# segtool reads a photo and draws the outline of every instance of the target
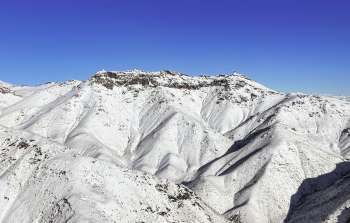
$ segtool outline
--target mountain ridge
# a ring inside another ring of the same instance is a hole
[[[41,159],[36,163],[20,161],[13,154],[21,153],[20,144],[11,147],[5,140],[8,135],[16,136],[24,132],[49,140],[44,144],[49,148],[56,144],[73,152],[76,160],[81,159],[85,169],[92,165],[85,160],[93,160],[102,166],[97,173],[103,175],[99,182],[115,182],[109,177],[120,168],[132,172],[132,176],[147,173],[152,180],[166,179],[173,185],[185,185],[206,209],[190,209],[194,220],[198,216],[206,216],[199,222],[210,222],[209,218],[219,221],[248,222],[282,222],[286,217],[293,218],[289,211],[292,196],[296,193],[304,180],[331,172],[337,164],[348,161],[350,139],[346,129],[350,129],[350,102],[333,97],[313,96],[292,93],[288,94],[277,92],[238,74],[229,75],[192,77],[169,71],[153,72],[136,71],[118,72],[103,71],[95,73],[88,81],[69,81],[36,86],[8,86],[12,93],[0,93],[0,123],[4,137],[0,158],[2,166],[1,171],[10,172],[13,168],[19,176],[23,173],[17,165],[35,165],[41,172],[48,161]],[[107,217],[101,213],[91,216],[82,210],[95,210],[94,205],[102,204],[97,201],[81,210],[77,206],[81,200],[67,197],[48,187],[64,215],[52,214],[58,210],[54,208],[40,219],[46,219],[53,215],[58,223],[72,218],[76,221],[86,219],[109,223],[114,217]],[[163,222],[173,218],[176,223],[184,220],[182,213],[164,212],[174,200],[175,194],[164,200],[162,195],[144,184],[148,184],[146,179],[135,191],[148,190],[164,204],[158,204],[159,213],[151,207],[149,222]],[[56,179],[54,174],[46,173],[48,177],[39,177],[49,185],[53,177],[61,186],[83,178],[71,175],[68,179]],[[129,214],[135,202],[146,202],[131,194],[118,200],[127,204]],[[124,222],[134,222],[148,207],[140,205],[134,214],[125,215]],[[21,197],[9,189],[0,189],[0,193],[11,200],[26,201],[26,197]],[[22,221],[32,221],[39,216],[22,207],[17,210],[27,213]],[[116,210],[106,206],[104,210],[110,216],[122,213],[122,206],[115,205]],[[95,196],[94,190],[82,191],[73,185],[75,193],[81,193],[90,200]],[[9,218],[9,211],[1,211],[0,216],[1,221],[15,222],[15,218]],[[54,166],[57,158],[65,155],[66,151],[48,155]],[[0,183],[18,185],[17,180],[1,177]],[[32,180],[23,190],[31,189],[37,191],[40,186]],[[13,210],[13,204],[4,202],[5,210]],[[61,170],[80,174],[80,169],[68,169]],[[119,196],[116,190],[108,189],[109,193]],[[33,171],[28,181],[39,173]],[[14,166],[4,165],[10,159]],[[94,181],[93,177],[87,177],[86,182]],[[41,202],[48,202],[48,198],[42,198]],[[102,194],[105,189],[99,189]]]

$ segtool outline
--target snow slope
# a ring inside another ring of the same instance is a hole
[[[350,214],[349,208],[350,208],[350,162],[344,162],[338,164],[332,172],[313,178],[305,180],[299,188],[298,192],[293,196],[290,210],[286,222],[335,222],[344,223],[349,222]]]
[[[0,200],[2,208],[0,212],[2,222],[62,222],[66,221],[119,222],[249,222],[282,222],[304,214],[302,208],[296,210],[295,197],[307,180],[321,176],[334,171],[338,163],[346,163],[350,156],[350,102],[339,98],[279,93],[257,83],[240,74],[192,77],[171,71],[149,72],[134,70],[121,72],[98,72],[87,81],[69,81],[62,83],[52,83],[31,87],[3,84],[0,93],[1,156],[0,161],[0,186],[0,194],[9,199]],[[346,198],[342,207],[329,214],[329,222],[335,222],[347,203]],[[28,143],[33,138],[40,142],[28,144],[29,152],[19,148],[23,139]],[[308,207],[317,215],[325,212],[321,208]],[[45,152],[36,153],[34,145],[45,148]],[[339,187],[326,184],[336,192]],[[33,164],[35,157],[45,155]],[[308,191],[307,196],[318,196]]]
[[[142,222],[226,222],[224,218],[220,216],[207,206],[188,189],[165,180],[159,180],[148,174],[116,166],[112,163],[79,154],[77,151],[24,131],[18,131],[1,127],[0,139],[2,140],[0,157],[1,161],[0,200],[0,216],[1,222]]]

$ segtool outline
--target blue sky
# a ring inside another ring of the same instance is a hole
[[[303,91],[309,93],[324,93],[350,95],[350,2],[343,0],[254,0],[179,0],[173,1],[159,0],[8,0],[0,0],[0,79],[14,83],[30,84],[71,79],[86,79],[97,70],[121,70],[137,68],[151,71],[165,69],[174,70],[194,75],[205,73],[226,73],[237,70],[270,87],[285,91]]]

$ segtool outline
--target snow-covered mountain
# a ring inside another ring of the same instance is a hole
[[[86,81],[69,81],[62,83],[49,83],[37,86],[14,86],[0,81],[0,222],[240,222],[244,223],[315,222],[348,222],[350,203],[349,184],[350,170],[348,160],[350,156],[350,102],[347,98],[325,97],[300,94],[286,94],[274,91],[239,74],[192,77],[171,71],[149,72],[135,70],[123,72],[98,72]]]

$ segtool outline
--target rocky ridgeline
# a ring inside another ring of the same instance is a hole
[[[0,93],[3,94],[8,94],[13,92],[8,88],[3,86],[0,86]]]
[[[241,75],[238,75],[235,73],[231,75],[205,76],[191,77],[180,73],[168,71],[167,70],[158,72],[147,72],[135,70],[134,71],[124,72],[115,72],[105,71],[97,72],[91,79],[92,83],[97,83],[102,85],[108,89],[112,89],[116,86],[140,85],[148,87],[156,87],[160,86],[172,88],[183,89],[196,90],[205,87],[214,87],[212,86],[222,87],[228,90],[233,88],[237,89],[242,88],[249,85],[246,80],[248,80],[247,78]]]

